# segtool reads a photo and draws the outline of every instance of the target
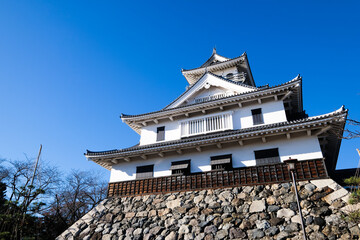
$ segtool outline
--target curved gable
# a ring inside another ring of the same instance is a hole
[[[227,79],[218,76],[207,71],[199,80],[186,91],[175,100],[163,109],[169,109],[181,106],[182,105],[192,104],[221,98],[242,93],[256,90],[257,88],[253,87],[243,84],[231,81]]]

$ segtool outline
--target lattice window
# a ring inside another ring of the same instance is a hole
[[[281,162],[279,154],[278,148],[274,148],[272,149],[268,149],[256,151],[254,151],[255,155],[256,163],[256,165],[263,165],[279,163]]]
[[[211,166],[212,170],[228,170],[232,169],[232,155],[230,154],[226,155],[212,156],[211,159]]]
[[[157,130],[157,141],[161,141],[165,140],[165,128],[163,125],[162,127],[158,127]]]
[[[256,109],[252,109],[251,111],[252,113],[253,123],[254,125],[263,124],[264,122],[263,118],[262,109],[260,108]]]
[[[136,170],[136,179],[152,178],[153,177],[154,169],[154,165],[148,165],[144,166],[138,166]]]
[[[182,137],[212,132],[223,130],[233,129],[232,117],[231,113],[226,113],[224,114],[216,115],[198,119],[186,121],[181,123],[181,135]]]
[[[170,170],[172,171],[172,175],[186,175],[190,174],[190,160],[181,160],[183,161],[178,161],[172,162]]]

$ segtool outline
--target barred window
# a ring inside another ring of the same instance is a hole
[[[211,166],[212,170],[228,170],[232,169],[232,155],[230,154],[226,155],[212,156],[211,159]]]
[[[154,165],[147,165],[145,166],[138,166],[136,170],[136,179],[140,179],[151,178],[153,177],[154,167]]]
[[[255,155],[256,163],[256,165],[265,165],[269,164],[280,163],[281,162],[279,154],[278,148],[271,148],[273,149],[269,149],[254,151]]]
[[[183,161],[178,161],[172,162],[170,170],[172,171],[172,175],[186,175],[190,174],[190,160],[181,160]]]
[[[251,111],[252,113],[253,123],[254,125],[263,124],[264,122],[263,120],[262,109],[260,108],[256,109],[252,109]]]
[[[165,140],[165,126],[161,126],[163,127],[158,127],[157,130],[157,141],[161,141]]]

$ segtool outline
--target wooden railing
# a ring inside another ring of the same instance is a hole
[[[250,185],[257,185],[286,182],[290,181],[290,177],[289,172],[285,163],[247,167],[233,169],[229,171],[224,170],[220,170],[198,173],[182,176],[169,176],[137,180],[109,183],[108,190],[108,197],[117,197],[137,195],[165,193],[173,192],[197,190]],[[328,176],[323,159],[310,160],[300,161],[296,163],[296,177],[298,181],[326,178]]]

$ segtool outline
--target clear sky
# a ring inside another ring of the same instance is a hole
[[[344,105],[349,108],[350,118],[360,120],[360,85],[359,81],[360,51],[360,3],[355,1],[299,1],[78,1],[22,1],[0,0],[0,159],[24,159],[24,153],[31,157],[36,157],[39,145],[43,144],[43,159],[57,166],[64,172],[76,169],[102,171],[107,179],[110,173],[86,159],[82,154],[87,150],[107,150],[131,146],[139,142],[139,136],[119,119],[120,113],[137,114],[161,109],[183,92],[187,83],[179,70],[197,67],[209,57],[215,45],[220,55],[232,58],[247,52],[255,81],[257,85],[276,85],[290,80],[300,73],[303,77],[304,108],[310,116],[330,112]],[[356,167],[359,158],[355,150],[360,147],[360,140],[344,140],[340,154],[338,168]]]

